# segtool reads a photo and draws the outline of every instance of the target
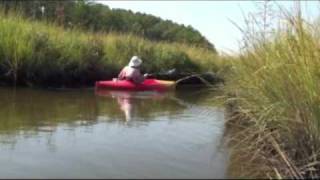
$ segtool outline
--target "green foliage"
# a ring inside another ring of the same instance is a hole
[[[182,71],[197,72],[207,69],[202,65],[204,61],[210,61],[213,67],[220,60],[214,52],[200,48],[190,47],[185,45],[172,43],[157,43],[131,34],[101,33],[93,33],[85,32],[74,29],[67,29],[53,24],[28,20],[20,16],[9,13],[0,13],[0,82],[15,83],[23,85],[66,86],[93,85],[96,80],[107,79],[117,76],[118,72],[125,66],[133,55],[137,55],[141,57],[144,62],[142,69],[143,72],[155,73],[175,68]]]
[[[154,16],[141,13],[134,13],[130,10],[114,9],[110,9],[108,6],[84,0],[78,1],[68,1],[52,0],[48,1],[34,0],[0,0],[0,4],[5,10],[14,9],[22,13],[26,16],[33,19],[44,20],[51,22],[56,22],[64,27],[75,28],[80,28],[84,30],[92,31],[96,32],[100,31],[105,32],[115,32],[130,33],[144,37],[151,40],[186,43],[200,47],[207,48],[216,53],[216,51],[213,45],[203,36],[196,30],[190,26],[186,27],[168,20],[166,21]],[[43,13],[40,11],[42,6],[45,8]]]

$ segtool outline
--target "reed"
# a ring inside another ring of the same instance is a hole
[[[226,92],[229,96],[228,100],[234,109],[230,113],[228,124],[231,128],[230,132],[232,137],[229,142],[232,147],[232,163],[230,167],[231,176],[239,177],[274,178],[315,178],[320,176],[319,152],[320,138],[320,78],[319,74],[320,60],[320,32],[317,23],[306,21],[300,16],[291,12],[280,10],[279,22],[285,22],[285,25],[280,25],[270,33],[263,31],[255,31],[249,28],[244,31],[246,35],[244,51],[232,62],[232,72],[228,78]],[[238,162],[242,167],[236,167]]]

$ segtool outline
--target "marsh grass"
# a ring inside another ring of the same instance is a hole
[[[16,12],[9,12],[6,14],[0,9],[0,82],[13,85],[48,86],[70,86],[93,85],[96,80],[109,79],[117,75],[121,68],[127,64],[130,58],[134,55],[140,56],[144,62],[142,72],[154,73],[165,71],[175,68],[184,72],[199,72],[212,70],[216,70],[220,61],[219,56],[215,53],[204,49],[192,47],[185,44],[159,42],[153,42],[131,34],[105,33],[96,33],[84,32],[77,29],[65,29],[52,23],[34,21],[24,18]],[[213,65],[208,68],[207,64]]]
[[[238,59],[232,62],[232,73],[228,78],[227,93],[230,95],[228,101],[233,108],[227,124],[231,129],[232,137],[229,144],[233,147],[230,170],[231,176],[235,177],[284,178],[315,178],[320,176],[319,152],[320,138],[320,78],[319,74],[320,60],[320,32],[317,23],[308,22],[297,14],[281,10],[279,14],[285,15],[278,18],[287,24],[279,26],[266,36],[260,36],[259,34],[266,35],[266,33],[249,29],[242,31],[246,33],[245,47]]]

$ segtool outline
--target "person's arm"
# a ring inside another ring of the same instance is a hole
[[[126,71],[124,67],[119,74],[118,77],[119,80],[121,80],[125,79],[125,71]]]
[[[139,70],[136,70],[133,74],[132,80],[134,81],[132,82],[138,83],[142,83],[145,79],[145,77],[141,74]]]

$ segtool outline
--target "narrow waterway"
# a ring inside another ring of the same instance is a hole
[[[162,93],[149,92],[131,93],[127,92],[84,90],[44,90],[24,88],[13,90],[9,88],[0,88],[0,178],[225,178],[228,159],[227,152],[221,145],[224,128],[224,113],[222,108],[211,106],[204,102],[213,96],[207,91],[197,91]]]

